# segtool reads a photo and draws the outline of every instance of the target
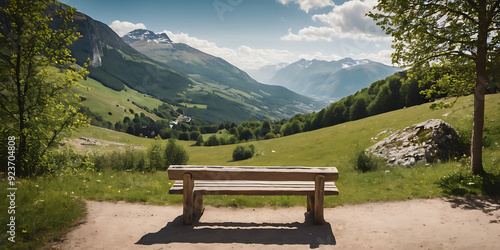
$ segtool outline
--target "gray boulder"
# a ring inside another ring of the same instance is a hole
[[[371,153],[375,156],[387,159],[388,164],[394,166],[404,166],[409,167],[418,163],[425,162],[432,163],[438,160],[446,160],[451,157],[457,150],[459,134],[451,125],[440,119],[432,119],[403,129],[398,131],[367,149],[367,151]]]

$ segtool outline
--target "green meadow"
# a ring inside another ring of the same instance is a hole
[[[348,204],[427,198],[459,194],[468,196],[477,195],[489,195],[485,188],[498,189],[500,172],[500,94],[487,95],[486,105],[484,161],[485,170],[491,174],[487,185],[481,186],[482,180],[468,174],[468,158],[430,164],[423,164],[410,168],[399,167],[393,168],[385,166],[370,172],[362,173],[355,170],[353,159],[357,153],[391,133],[379,134],[383,131],[394,131],[428,119],[439,118],[449,122],[467,137],[472,129],[472,112],[473,96],[460,97],[451,109],[430,110],[430,103],[383,114],[322,129],[269,140],[254,141],[246,142],[241,145],[254,145],[256,154],[253,158],[236,162],[232,161],[232,152],[237,145],[230,145],[210,147],[196,147],[193,141],[177,141],[188,151],[190,158],[188,164],[199,165],[297,166],[324,167],[337,167],[339,171],[339,179],[336,183],[340,192],[340,196],[329,196],[325,198],[325,207],[333,207]],[[147,204],[166,205],[183,203],[181,195],[169,195],[168,191],[173,182],[169,180],[166,171],[149,172],[104,170],[99,172],[83,169],[78,169],[68,172],[62,172],[33,179],[17,180],[16,204],[19,206],[16,212],[18,234],[16,244],[1,244],[6,248],[28,249],[38,247],[58,239],[65,230],[84,217],[85,211],[82,200],[119,201],[137,202]],[[83,150],[91,154],[121,150],[129,146],[144,150],[150,147],[155,140],[130,135],[96,127],[88,127],[73,134],[71,138],[85,137],[114,142],[114,146],[82,146]],[[206,196],[204,204],[215,206],[249,207],[270,206],[306,206],[306,197],[279,196]],[[7,196],[7,181],[2,180],[0,187],[0,195]],[[8,224],[8,219],[3,212],[0,223]],[[3,199],[1,206],[8,207],[7,199]],[[2,238],[7,238],[6,232],[0,232]]]
[[[82,96],[86,99],[81,103],[85,106],[89,108],[92,112],[101,116],[114,124],[119,121],[123,121],[124,117],[134,118],[134,114],[130,114],[130,109],[134,110],[134,113],[141,113],[141,111],[155,120],[161,119],[155,115],[139,107],[146,107],[150,110],[153,110],[163,103],[162,101],[140,93],[126,86],[124,90],[118,91],[113,90],[105,86],[91,78],[87,78],[86,80],[80,83],[87,88],[74,88],[74,91]],[[126,108],[126,111],[124,111],[122,107]],[[133,104],[134,101],[137,105]]]

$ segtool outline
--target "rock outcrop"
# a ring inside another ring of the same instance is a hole
[[[403,129],[398,131],[367,149],[370,152],[375,156],[387,159],[388,164],[394,166],[404,166],[408,167],[421,162],[426,162],[431,163],[440,160],[445,160],[452,156],[457,150],[459,134],[451,125],[439,119],[432,119]]]

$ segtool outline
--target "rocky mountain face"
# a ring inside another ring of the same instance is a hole
[[[157,34],[151,31],[143,29],[139,29],[132,31],[122,37],[123,41],[124,41],[129,44],[142,41],[157,43],[167,44],[171,44],[173,43],[171,39],[164,33]]]
[[[70,46],[73,56],[77,59],[77,63],[81,65],[89,58],[92,60],[89,67],[90,77],[96,79],[104,85],[118,91],[123,90],[125,85],[133,89],[143,93],[149,94],[164,101],[171,101],[176,97],[176,93],[185,91],[192,82],[188,78],[166,66],[151,59],[134,49],[120,38],[109,26],[90,17],[82,13],[77,12],[74,17],[74,21],[82,37]]]
[[[457,153],[463,154],[459,151],[458,142],[459,138],[459,134],[451,125],[440,119],[432,119],[408,127],[398,131],[367,149],[370,152],[375,156],[385,158],[388,164],[394,166],[404,166],[408,167],[420,163],[424,162],[432,163],[438,160],[447,160]]]
[[[271,80],[269,84],[284,86],[298,93],[311,97],[327,98],[333,100],[337,100],[352,94],[359,90],[370,86],[370,84],[400,71],[401,69],[368,60],[355,60],[351,58],[346,58],[337,61],[309,60],[302,59],[278,71]]]

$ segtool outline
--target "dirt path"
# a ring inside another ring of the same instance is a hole
[[[88,201],[88,220],[64,236],[62,241],[52,245],[53,249],[307,249],[312,248],[329,249],[497,249],[500,245],[500,201],[482,198],[470,200],[441,198],[443,199],[419,200],[353,205],[325,209],[325,218],[327,222],[321,226],[313,226],[310,216],[304,214],[305,207],[279,208],[223,208],[207,207],[200,221],[191,226],[183,226],[181,220],[182,206],[157,206],[134,204],[121,202],[115,203]]]

